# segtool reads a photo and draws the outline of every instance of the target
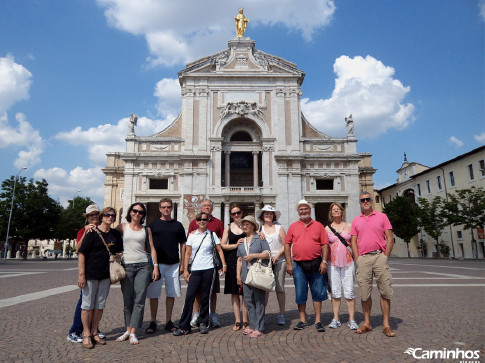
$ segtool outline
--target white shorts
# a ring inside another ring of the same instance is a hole
[[[332,297],[341,298],[342,294],[342,286],[344,293],[344,297],[349,300],[354,299],[355,295],[354,284],[354,270],[355,272],[354,261],[350,265],[343,267],[337,267],[330,264],[330,281],[332,293]]]
[[[100,309],[104,309],[106,305],[106,300],[109,293],[111,283],[109,278],[105,279],[99,280],[87,280],[86,285],[82,291],[82,300],[81,309],[84,310]]]
[[[166,293],[167,297],[181,297],[181,286],[179,276],[179,263],[170,265],[162,264],[159,265],[160,279],[149,284],[146,297],[149,298],[160,298],[162,289],[163,281],[165,280]]]

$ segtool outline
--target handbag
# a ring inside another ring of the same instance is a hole
[[[272,262],[270,257],[268,266],[262,266],[262,260],[258,259],[256,262],[252,263],[247,273],[246,279],[244,283],[249,286],[254,287],[260,289],[264,291],[275,291],[275,278],[272,267]],[[245,238],[245,244],[246,254],[249,254],[249,249],[247,243],[247,238]]]
[[[213,233],[212,231],[210,232],[211,236],[211,240],[213,249],[212,252],[214,268],[217,270],[219,270],[221,269],[223,264],[222,263],[221,259],[217,250],[213,235]]]
[[[194,261],[197,254],[200,248],[201,247],[204,240],[207,235],[208,234],[205,234],[193,258],[191,257],[189,260],[187,270],[189,274],[190,274],[192,270],[192,266],[193,262]]]
[[[112,285],[122,280],[126,277],[126,272],[124,268],[121,263],[122,257],[122,253],[112,254],[109,249],[102,235],[96,227],[96,231],[102,240],[105,245],[110,256],[109,261],[109,267],[110,281]]]

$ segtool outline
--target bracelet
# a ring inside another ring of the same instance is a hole
[[[322,263],[326,263],[324,264],[328,265],[328,262],[324,260],[322,260]]]
[[[152,264],[155,266],[159,266],[159,264],[157,262],[156,264]]]
[[[227,265],[223,265],[223,267],[227,267]]]

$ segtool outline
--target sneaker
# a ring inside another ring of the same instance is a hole
[[[172,321],[171,320],[169,321],[165,324],[164,330],[171,331],[177,330],[176,329],[176,328]]]
[[[200,326],[200,333],[203,334],[208,334],[208,329],[207,324],[203,323],[201,323]]]
[[[189,334],[192,332],[189,330],[184,330],[180,328],[173,332],[174,337],[175,336],[180,336]]]
[[[83,339],[82,340],[82,336],[78,335],[77,333],[73,332],[74,333],[69,333],[67,337],[67,341],[75,343],[82,343]]]
[[[217,315],[215,313],[211,313],[210,316],[210,321],[209,325],[213,328],[219,328],[220,326],[219,321],[218,323]]]
[[[319,332],[325,332],[325,328],[321,322],[317,322],[319,323],[315,323],[314,325],[318,333]]]
[[[351,330],[356,330],[358,329],[358,325],[355,320],[352,320],[348,322],[348,325]]]
[[[195,312],[193,315],[192,319],[190,323],[190,326],[193,328],[197,327],[199,323],[199,312]]]
[[[279,315],[278,316],[277,324],[280,325],[285,325],[286,323],[285,316],[281,314]]]
[[[335,329],[341,326],[341,325],[340,321],[336,320],[337,319],[332,319],[331,323],[327,326],[330,328]]]
[[[98,330],[98,334],[99,338],[104,339],[106,335],[104,334],[106,333],[102,333],[102,332]]]
[[[302,330],[307,327],[307,326],[306,322],[299,321],[294,328],[294,330]]]

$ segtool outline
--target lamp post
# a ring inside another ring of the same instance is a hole
[[[22,171],[27,169],[27,167],[22,167],[19,171],[16,176],[14,181],[14,185],[11,200],[11,205],[7,230],[7,234],[5,243],[4,252],[4,260],[6,260],[7,256],[8,248],[8,244],[10,227],[12,216],[13,208],[13,204],[15,197],[15,195],[16,183],[19,176]]]
[[[81,192],[81,190],[77,190],[77,191],[74,197],[73,202],[73,210],[75,206],[75,198],[79,195],[77,194]]]

